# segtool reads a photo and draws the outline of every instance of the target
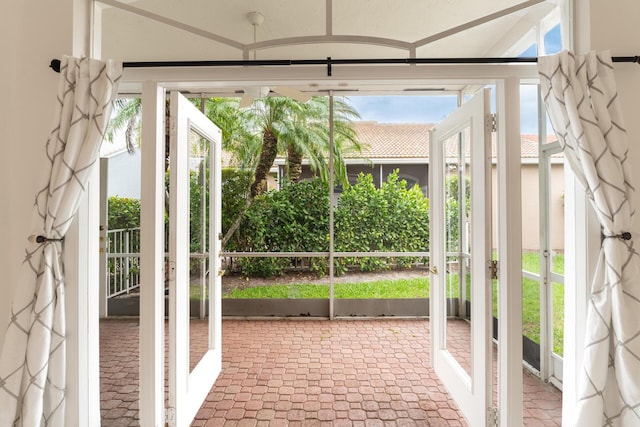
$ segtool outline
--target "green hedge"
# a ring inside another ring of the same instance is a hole
[[[427,251],[429,247],[429,202],[417,185],[407,189],[406,181],[398,179],[398,169],[391,174],[378,190],[375,186],[371,174],[359,176],[355,185],[346,187],[340,198],[335,213],[335,246],[337,251],[352,252],[383,251]],[[406,267],[419,260],[407,257],[391,258],[365,257],[361,258],[349,258],[337,260],[336,266],[339,273],[344,272],[350,266],[356,266],[362,271],[371,271],[389,268],[394,265]]]
[[[241,225],[224,247],[225,251],[280,252],[327,252],[329,248],[329,191],[327,183],[319,179],[294,183],[284,183],[281,189],[273,190],[255,198],[252,204],[246,210],[246,197],[253,175],[249,172],[224,170],[222,182],[222,226],[224,234],[239,215],[243,215]],[[397,170],[387,178],[380,189],[375,187],[372,176],[361,174],[354,185],[345,187],[337,200],[334,212],[334,249],[340,252],[408,251],[427,251],[429,247],[429,202],[418,186],[407,188],[406,181],[399,179]],[[244,275],[268,277],[282,274],[289,268],[304,267],[319,275],[325,275],[329,266],[326,257],[306,258],[252,258],[238,259],[236,266]],[[405,267],[427,260],[408,257],[383,258],[370,257],[337,259],[335,263],[336,275],[351,269],[371,271],[399,266]],[[112,197],[109,201],[109,229],[139,227],[140,202],[134,199]],[[199,251],[201,197],[198,173],[191,173],[191,251]]]
[[[140,200],[131,198],[124,198],[116,196],[108,198],[108,230],[136,228],[140,226]]]
[[[317,179],[296,183],[285,183],[281,189],[268,192],[255,198],[252,204],[246,212],[240,229],[239,244],[243,251],[268,252],[301,252],[328,251],[329,218],[328,214],[329,210],[328,185],[322,180]],[[288,258],[252,258],[240,260],[243,274],[267,277],[284,274],[285,269],[303,260],[292,260]],[[308,259],[304,261],[312,271],[323,275],[326,271],[326,260]]]
[[[250,186],[253,180],[253,171],[244,171],[233,169],[223,169],[222,174],[222,234],[226,235],[231,226],[246,208],[246,202],[249,192]],[[244,250],[242,245],[239,240],[241,234],[237,230],[232,237],[227,242],[224,249],[230,251]]]
[[[427,251],[429,246],[429,203],[417,186],[407,188],[406,181],[398,179],[398,171],[394,171],[378,190],[375,186],[371,175],[360,175],[355,185],[346,187],[340,196],[334,212],[334,249],[340,252],[396,251]],[[241,226],[239,246],[245,251],[266,252],[306,252],[329,251],[329,194],[327,184],[320,179],[292,184],[285,184],[280,190],[268,192],[256,198],[246,213]],[[308,265],[311,271],[319,275],[325,274],[327,270],[327,259],[312,258],[304,260],[285,258],[248,258],[240,260],[242,274],[267,277],[281,274],[295,265]],[[373,271],[399,265],[404,267],[426,260],[407,257],[386,258],[368,257],[352,257],[335,260],[336,274],[342,274],[352,267],[362,271]]]

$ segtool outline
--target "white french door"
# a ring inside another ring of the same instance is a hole
[[[143,88],[143,106],[141,246],[140,353],[140,424],[152,426],[189,426],[221,371],[221,279],[219,275],[221,216],[221,131],[177,91],[170,94],[170,140],[169,167],[166,171],[165,122],[166,95],[163,87],[155,82],[146,82]],[[194,319],[190,302],[190,294],[198,294],[207,302],[203,319]],[[168,313],[168,396],[165,395],[165,317]],[[165,314],[165,287],[168,282],[170,306]],[[195,321],[199,338],[192,342],[191,326]],[[165,219],[168,203],[169,231],[165,242]],[[165,182],[167,172],[169,177],[168,191]],[[165,258],[165,243],[170,250]]]
[[[218,376],[221,370],[221,282],[219,274],[219,263],[221,220],[220,174],[221,132],[211,121],[178,92],[172,92],[170,98],[169,231],[168,281],[169,282],[169,402],[167,412],[167,420],[170,426],[189,426]],[[190,305],[191,287],[202,288],[203,284],[206,292],[197,292],[208,301],[208,315],[199,327],[206,329],[204,345],[190,341],[190,322],[193,317]],[[203,266],[208,270],[205,283],[197,279]]]
[[[429,188],[430,196],[431,276],[430,314],[432,351],[431,361],[435,371],[459,406],[470,425],[474,427],[487,425],[492,407],[492,322],[491,237],[491,149],[490,128],[484,124],[490,107],[489,89],[484,89],[436,126],[430,137],[430,167]]]

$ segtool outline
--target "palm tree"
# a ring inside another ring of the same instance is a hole
[[[244,169],[254,169],[254,177],[246,202],[247,208],[255,197],[267,191],[267,177],[278,154],[287,154],[287,179],[294,183],[300,179],[303,159],[308,159],[311,169],[326,181],[329,176],[329,162],[330,132],[329,127],[330,97],[314,97],[305,104],[287,97],[265,97],[255,101],[251,109],[241,110],[237,98],[208,98],[205,102],[204,113],[222,130],[222,144],[225,151],[233,153],[234,166]],[[346,184],[347,177],[343,154],[361,149],[352,126],[352,120],[359,118],[358,113],[341,98],[334,98],[334,171],[337,183]],[[128,142],[133,146],[133,131],[140,128],[141,99],[118,100],[115,116],[110,123],[108,135],[112,138],[115,130],[126,126]],[[224,245],[240,224],[241,214],[227,232],[223,240]],[[202,108],[201,99],[193,101]],[[168,136],[166,147],[168,160]]]
[[[252,110],[252,127],[262,135],[262,143],[250,193],[251,199],[267,190],[267,176],[278,154],[287,153],[286,173],[289,180],[296,183],[299,179],[302,171],[302,160],[308,158],[311,169],[324,179],[328,179],[329,127],[329,97],[314,97],[306,103],[283,97],[266,97],[255,101]],[[349,150],[361,151],[350,121],[359,117],[358,113],[343,100],[336,98],[334,102],[334,126],[335,142],[334,157],[337,163],[344,163],[342,155]],[[337,177],[339,182],[345,182],[347,178],[344,167],[337,167],[340,173]]]
[[[306,103],[307,115],[316,126],[315,141],[303,140],[295,140],[287,146],[287,156],[286,171],[288,180],[292,182],[298,182],[302,172],[302,162],[305,157],[309,159],[311,169],[318,174],[325,181],[329,181],[329,163],[330,137],[328,124],[330,104],[331,99],[327,97],[314,97],[311,102]],[[347,185],[348,179],[344,160],[344,156],[349,153],[360,153],[362,147],[356,138],[356,134],[351,121],[359,118],[359,114],[341,97],[337,97],[333,99],[334,163],[334,175],[337,184]]]
[[[112,143],[116,132],[120,129],[125,128],[126,148],[129,153],[133,153],[135,145],[139,146],[140,134],[139,132],[141,119],[141,98],[117,98],[115,101],[114,115],[109,122],[106,131],[106,139]],[[137,137],[134,142],[134,135]]]
[[[205,115],[222,130],[222,139],[223,149],[233,152],[240,151],[240,147],[248,143],[254,137],[245,129],[246,115],[239,108],[237,98],[206,98],[205,103]],[[115,102],[114,115],[108,124],[106,135],[107,140],[112,141],[117,131],[124,127],[128,151],[132,152],[134,147],[140,145],[141,107],[142,109],[141,98],[118,98]],[[192,99],[193,103],[200,108],[202,99]],[[248,156],[235,156],[241,161]],[[168,107],[166,120],[168,133]],[[243,167],[243,163],[236,166]]]
[[[247,124],[251,119],[249,111],[245,110],[239,108],[239,98],[206,98],[205,103],[204,114],[222,131],[222,146],[223,150],[234,155],[230,160],[234,167],[241,169],[253,169],[255,166],[257,154],[260,148],[260,140],[256,134],[252,132]]]
[[[308,159],[312,170],[320,175],[322,179],[328,180],[329,126],[329,97],[314,97],[305,104],[286,97],[267,97],[255,101],[250,110],[240,110],[237,98],[209,98],[205,100],[204,114],[221,129],[223,149],[232,153],[234,166],[243,169],[255,169],[255,178],[252,187],[252,197],[266,191],[266,178],[278,154],[287,153],[286,176],[292,182],[297,182],[301,175],[303,158]],[[334,98],[334,156],[337,182],[344,183],[346,179],[343,155],[349,152],[359,152],[361,148],[351,124],[351,120],[359,118],[358,113],[342,98]],[[132,152],[140,140],[141,98],[116,99],[115,116],[111,119],[107,131],[107,140],[113,140],[116,131],[124,127],[128,150]],[[202,100],[193,100],[194,104],[201,106]]]

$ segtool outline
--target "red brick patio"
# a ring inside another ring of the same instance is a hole
[[[456,405],[429,366],[429,322],[425,320],[385,320],[223,320],[223,370],[192,425],[199,426],[467,426]],[[101,413],[103,426],[138,426],[138,319],[108,319],[100,322],[101,368]],[[561,426],[561,392],[524,371],[524,424],[528,426]],[[194,348],[204,330],[204,322],[193,320],[191,341]]]

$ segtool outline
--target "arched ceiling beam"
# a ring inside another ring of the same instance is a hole
[[[393,39],[377,37],[350,35],[321,35],[319,36],[304,36],[267,40],[245,45],[247,51],[267,49],[277,47],[306,44],[336,43],[355,44],[366,44],[401,49],[409,51],[413,44],[404,41]]]

